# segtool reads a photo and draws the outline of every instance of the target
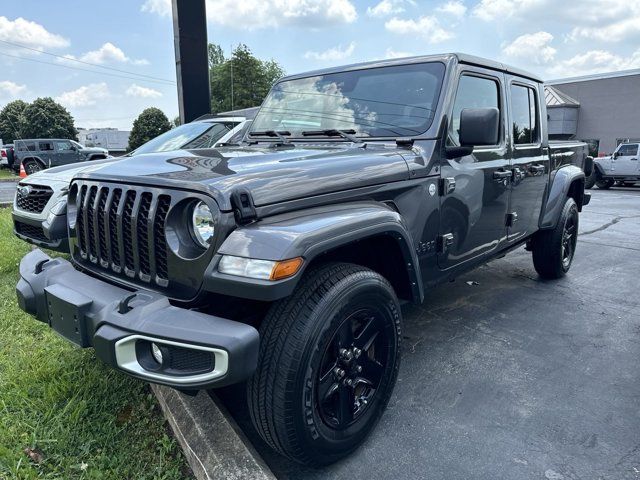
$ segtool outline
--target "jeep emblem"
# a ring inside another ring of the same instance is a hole
[[[431,183],[428,188],[428,193],[429,191],[430,196],[434,196],[436,192],[436,185],[432,183]]]

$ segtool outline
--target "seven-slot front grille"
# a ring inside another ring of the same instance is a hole
[[[158,195],[148,191],[139,191],[123,186],[79,183],[76,198],[77,212],[75,228],[78,249],[82,259],[116,273],[123,273],[128,277],[165,287],[168,283],[167,246],[164,226],[171,202],[171,196],[163,194]]]
[[[17,200],[16,198],[17,207],[22,210],[33,213],[41,213],[44,209],[49,200],[53,194],[53,190],[49,186],[33,185],[20,185],[18,187]]]

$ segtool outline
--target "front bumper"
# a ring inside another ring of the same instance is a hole
[[[107,283],[76,270],[70,262],[60,258],[52,259],[38,249],[26,255],[20,263],[20,279],[16,288],[20,308],[48,325],[65,338],[82,347],[93,347],[98,357],[107,364],[140,379],[184,389],[203,389],[222,386],[240,382],[252,375],[257,365],[259,342],[258,331],[249,325],[171,305],[165,296],[144,290],[130,291]],[[155,363],[150,354],[152,342],[161,347],[166,356],[165,361],[173,361],[173,357],[180,357],[179,361],[167,365]]]
[[[69,253],[69,248],[67,228],[67,218],[66,214],[48,216],[45,220],[42,220],[21,214],[20,210],[14,208],[12,215],[14,226],[14,234],[19,238],[29,243],[42,247],[65,253]]]

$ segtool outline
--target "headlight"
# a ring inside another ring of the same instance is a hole
[[[215,231],[214,224],[214,217],[209,207],[203,202],[201,201],[195,205],[193,209],[192,220],[192,228],[194,237],[198,244],[204,248],[208,248],[210,245],[213,239]]]
[[[303,263],[302,257],[298,257],[291,259],[280,261],[263,260],[227,255],[223,255],[218,266],[218,271],[225,274],[263,280],[270,280],[274,281],[283,279],[295,275],[300,269]]]

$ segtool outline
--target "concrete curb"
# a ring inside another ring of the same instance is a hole
[[[22,179],[18,177],[15,178],[4,178],[0,179],[0,182],[7,183],[17,183]]]
[[[183,394],[171,388],[152,384],[152,388],[196,478],[200,480],[225,479],[233,480],[238,479],[275,480],[275,477],[266,464],[248,441],[225,409],[204,391],[193,397]]]

